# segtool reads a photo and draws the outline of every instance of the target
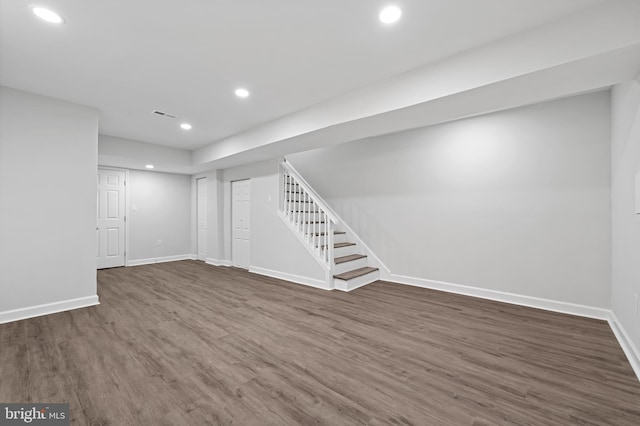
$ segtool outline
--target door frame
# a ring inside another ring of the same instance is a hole
[[[243,178],[239,179],[234,179],[229,182],[230,200],[230,244],[230,254],[229,265],[234,267],[233,246],[234,242],[233,235],[233,210],[234,206],[233,199],[233,184],[236,182],[249,181],[249,186],[250,202],[252,202],[251,197],[251,178]],[[250,248],[249,251],[249,265],[246,266],[249,271],[251,264]],[[251,213],[249,213],[250,225],[250,229],[252,229],[252,218]],[[251,248],[251,237],[249,243]]]
[[[206,175],[199,177],[195,177],[195,181],[196,219],[196,227],[195,231],[196,235],[196,252],[195,254],[196,260],[200,260],[206,262],[209,255],[208,238],[209,223],[208,212],[209,211],[208,206],[209,202],[208,201],[209,196],[208,191],[208,187],[209,183]],[[200,251],[199,216],[200,203],[199,198],[199,181],[203,180],[206,182],[207,187],[206,198],[206,205],[205,210],[207,218],[207,239],[206,243],[207,247],[207,253],[204,259],[200,259]]]
[[[124,208],[125,214],[125,223],[124,234],[125,244],[124,263],[124,267],[129,266],[128,255],[130,251],[130,244],[128,236],[129,234],[130,201],[129,178],[129,169],[114,167],[98,165],[97,172],[101,170],[107,170],[125,172],[125,204]]]

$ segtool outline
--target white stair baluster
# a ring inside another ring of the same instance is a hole
[[[300,187],[301,186],[297,185],[295,190],[298,198],[298,202],[299,220],[298,224],[300,233],[301,232],[303,232],[303,227],[302,229],[303,223],[303,219],[304,213],[303,215],[304,208],[302,200],[302,195],[303,195],[300,191]]]
[[[316,230],[316,223],[312,221],[310,229],[310,238],[309,242],[312,249],[315,251]],[[312,211],[315,202],[312,198],[309,204],[309,211]]]
[[[326,214],[323,212],[320,218],[321,222],[322,222],[325,239],[325,250],[323,258],[324,258],[325,263],[328,263],[328,261],[330,249],[329,235],[327,231],[327,227]]]
[[[296,188],[296,192],[298,197],[299,203],[298,202],[299,210],[299,228],[300,232],[304,233],[303,225],[304,227],[304,210],[303,195],[304,195],[301,191],[299,184]]]
[[[291,218],[291,201],[289,196],[288,189],[290,185],[290,178],[289,174],[285,169],[285,177],[284,198],[286,205],[286,210],[285,215],[290,222]]]
[[[308,215],[309,214],[305,213],[304,216],[305,219],[303,223],[304,225],[303,233],[304,239],[308,241],[309,224]],[[308,199],[308,195],[305,190],[303,193],[304,206],[305,206],[304,210],[306,211],[306,208]]]
[[[313,228],[314,236],[313,247],[316,252],[319,256],[319,243],[320,245],[319,225],[318,223],[314,223],[314,230]],[[315,216],[315,212],[317,209],[317,205],[314,201],[314,203],[312,203],[314,214]]]
[[[328,266],[332,269],[331,267],[333,263],[334,254],[334,232],[333,223],[327,219],[326,221],[327,227],[327,233],[329,237],[329,249],[327,262]]]
[[[296,217],[295,224],[299,232],[300,207],[300,204],[298,195],[296,182],[294,179],[294,184],[295,192],[292,192],[293,196],[294,196],[294,200],[296,200]],[[293,187],[291,191],[294,191]]]
[[[307,242],[308,240],[311,245],[314,222],[310,221],[310,216],[308,212],[307,214],[307,222],[308,220],[307,229]],[[309,206],[310,206],[312,202],[312,198],[310,194],[308,192],[307,195],[307,201],[306,205],[305,210],[309,210]]]
[[[290,215],[290,220],[293,224],[295,221],[295,216],[294,218],[295,210],[295,201],[292,194],[290,189],[292,185],[293,181],[293,177],[289,175],[289,185],[287,195],[289,197],[290,207],[290,212],[289,217]]]

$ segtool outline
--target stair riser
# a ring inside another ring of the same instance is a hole
[[[368,266],[367,258],[363,258],[352,261],[340,263],[335,265],[334,270],[334,274],[336,275],[351,271],[360,268]]]
[[[334,234],[334,243],[340,243],[345,242],[347,241],[346,234]]]
[[[334,279],[334,288],[338,290],[349,291],[367,284],[377,281],[379,278],[379,271],[374,271],[370,273],[347,281],[338,279]]]
[[[334,243],[338,243],[345,242],[346,238],[345,234],[336,234],[338,235],[334,235]],[[325,240],[321,237],[320,236],[316,236],[315,238],[315,242],[314,246],[317,247],[320,245],[324,245],[325,244]],[[310,242],[309,243],[311,244],[311,237],[309,234],[305,234],[307,235],[304,235],[305,240]]]
[[[351,245],[349,246],[337,248],[334,249],[334,257],[340,257],[358,253],[357,252],[357,246],[355,245]]]
[[[357,252],[357,246],[355,245],[351,245],[349,246],[337,248],[334,248],[334,258],[336,257],[340,257],[358,253]],[[322,253],[325,250],[321,250]]]

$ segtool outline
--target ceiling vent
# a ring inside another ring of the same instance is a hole
[[[176,116],[162,111],[156,110],[155,111],[154,109],[153,114],[164,117],[175,119],[176,117]]]

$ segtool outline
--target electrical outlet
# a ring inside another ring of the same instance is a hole
[[[162,240],[158,239],[157,241],[157,245],[158,247],[162,246]]]

